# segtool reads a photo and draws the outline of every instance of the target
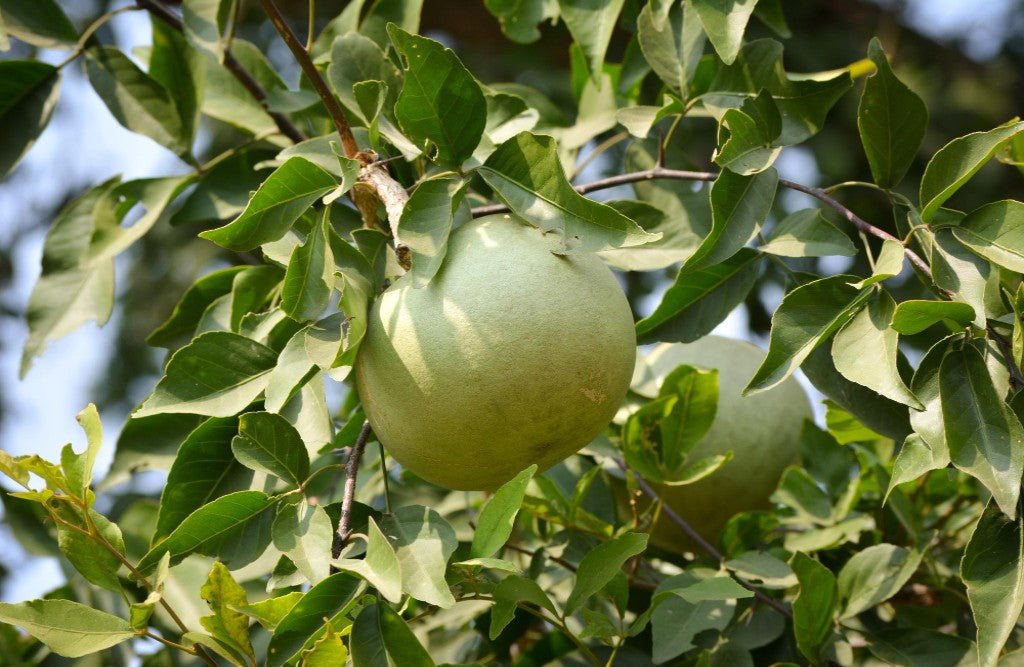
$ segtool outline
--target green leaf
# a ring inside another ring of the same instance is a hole
[[[255,560],[270,542],[270,525],[273,515],[268,511],[277,501],[260,491],[241,491],[220,497],[196,510],[181,522],[165,539],[154,545],[138,564],[138,568],[144,575],[152,570],[167,551],[171,554],[171,565],[176,564],[192,553],[215,556],[230,567],[239,567]]]
[[[490,558],[502,548],[510,536],[528,484],[537,471],[536,465],[532,465],[501,486],[482,508],[479,516],[470,551],[470,558]]]
[[[944,468],[949,464],[948,455],[934,449],[923,437],[916,433],[912,433],[905,439],[893,464],[892,475],[890,479],[885,498],[883,502],[887,501],[892,490],[900,484],[918,479],[922,475],[929,471]]]
[[[932,630],[912,627],[890,627],[868,636],[868,648],[875,657],[890,664],[898,664],[910,667],[959,667],[973,664],[974,643],[962,637]]]
[[[754,237],[770,211],[775,195],[779,175],[773,168],[751,176],[742,176],[724,169],[711,187],[712,229],[690,258],[684,264],[684,268],[691,269],[719,263],[733,256]]]
[[[987,162],[1017,134],[1024,130],[1024,121],[1012,121],[986,132],[975,132],[953,140],[947,144],[934,155],[927,165],[921,181],[920,190],[921,220],[927,223],[933,218],[941,205],[961,187]]]
[[[211,331],[198,336],[193,342],[174,353],[167,364],[165,374],[152,393],[134,414],[135,418],[164,413],[184,413],[226,417],[236,414],[250,404],[266,387],[269,371],[275,366],[277,355],[273,350],[247,338],[229,332]]]
[[[149,60],[149,75],[164,87],[173,98],[186,140],[190,145],[195,137],[200,121],[200,108],[206,76],[206,59],[187,42],[185,36],[161,19],[151,14],[153,42]]]
[[[84,260],[92,236],[94,212],[116,186],[118,179],[111,179],[89,190],[62,210],[48,232],[43,246],[42,273],[30,296],[26,315],[29,331],[21,361],[20,376],[24,377],[31,365],[32,358],[42,354],[50,341],[62,337],[92,319],[102,326],[111,315],[114,298],[114,269],[112,260],[95,263],[86,268]]]
[[[576,573],[576,580],[565,605],[565,611],[567,615],[575,612],[592,596],[599,591],[619,573],[623,565],[628,559],[641,553],[646,549],[648,537],[646,533],[627,532],[617,538],[601,544],[586,553],[580,563]]]
[[[241,653],[237,649],[232,643],[223,638],[210,635],[205,633],[191,631],[183,634],[181,640],[186,644],[195,644],[201,646],[214,654],[223,658],[236,667],[246,667],[249,663],[248,659]]]
[[[791,257],[854,256],[858,253],[850,238],[822,216],[820,209],[802,209],[791,214],[782,220],[773,228],[764,245],[760,246],[759,250],[776,255]]]
[[[728,129],[728,138],[721,146],[714,158],[715,163],[732,172],[747,176],[763,171],[772,165],[782,150],[781,147],[772,146],[772,142],[778,134],[778,129],[772,137],[766,132],[764,128],[743,110],[734,108],[726,111],[721,120],[721,127]],[[778,120],[778,111],[770,96],[764,90],[759,98],[767,99]],[[746,108],[752,100],[747,100],[744,104]]]
[[[540,37],[540,33],[536,26],[540,22],[556,12],[557,7],[547,0],[484,0],[484,4],[489,12],[500,21],[502,31],[509,39],[517,43],[526,44],[537,41]]]
[[[249,619],[247,615],[232,608],[236,606],[244,606],[248,602],[246,592],[233,578],[222,562],[215,561],[207,578],[199,593],[214,614],[200,618],[201,625],[214,637],[255,661],[255,657],[249,637]]]
[[[163,86],[136,66],[124,53],[114,47],[94,46],[85,51],[85,68],[90,82],[98,95],[118,122],[130,131],[145,135],[180,156],[187,156],[190,151],[190,137],[180,118],[175,101]]]
[[[48,646],[54,652],[65,657],[77,658],[108,648],[136,636],[136,632],[126,620],[69,600],[52,599],[48,600],[35,600],[14,604],[0,603],[0,621],[19,626]]]
[[[304,592],[295,591],[252,604],[236,605],[229,605],[234,609],[243,613],[252,618],[256,619],[265,629],[273,631],[280,622],[288,613],[304,596]]]
[[[785,146],[799,143],[819,132],[830,109],[852,85],[852,80],[846,70],[831,78],[822,80],[792,79],[785,72],[782,61],[782,44],[772,39],[761,39],[744,44],[734,62],[721,68],[701,98],[706,108],[719,120],[729,108],[740,107],[745,99],[756,96],[765,88],[771,93],[782,118],[782,132],[774,144]]]
[[[167,320],[153,331],[146,339],[147,344],[172,349],[190,340],[204,312],[216,298],[230,293],[235,276],[247,267],[235,266],[212,272],[200,278],[185,292]]]
[[[325,635],[315,642],[311,648],[303,652],[302,667],[333,667],[337,665],[343,665],[347,663],[349,655],[348,649],[340,637],[335,634],[332,627],[328,626]]]
[[[332,253],[327,241],[327,228],[330,224],[329,220],[328,209],[325,210],[322,222],[314,226],[304,243],[296,247],[292,253],[284,279],[281,295],[281,307],[292,319],[302,322],[316,319],[327,309],[334,286],[334,262]]]
[[[883,396],[916,409],[923,409],[923,405],[905,385],[898,371],[899,335],[890,325],[896,308],[895,300],[882,289],[835,335],[832,346],[832,355],[836,369],[848,379],[863,385]]]
[[[867,79],[858,108],[857,124],[863,146],[868,159],[874,181],[882,188],[890,189],[900,182],[914,159],[924,136],[928,120],[928,111],[923,101],[895,76],[878,39],[873,37],[868,48],[868,56],[875,65],[876,73]]]
[[[194,180],[192,175],[139,179],[120,184],[96,208],[93,223],[93,231],[88,249],[82,261],[87,265],[100,263],[121,253],[146,234],[157,223],[167,206]],[[129,227],[122,226],[125,215],[136,203],[145,209],[145,213]]]
[[[348,559],[335,560],[331,562],[332,566],[358,574],[379,591],[383,597],[393,603],[398,604],[402,598],[402,582],[401,567],[394,549],[383,534],[372,517],[368,517],[366,557],[362,560]]]
[[[1024,605],[1024,534],[1022,513],[1015,511],[1012,518],[994,502],[989,501],[965,549],[960,569],[977,627],[978,657],[982,666],[995,665],[1002,649],[1013,630]]]
[[[564,21],[574,41],[580,48],[585,58],[591,77],[596,80],[602,72],[609,43],[625,0],[558,0],[559,17]]]
[[[983,205],[967,215],[953,231],[956,238],[976,253],[997,264],[1018,273],[1024,272],[1024,203],[1012,200],[1004,200]]]
[[[963,327],[970,325],[976,318],[976,313],[970,305],[962,302],[929,300],[909,300],[898,303],[892,316],[891,327],[897,332],[906,335],[911,335],[922,332],[938,322],[949,321]]]
[[[325,633],[325,619],[333,624],[335,620],[347,613],[353,608],[364,589],[364,584],[357,578],[343,572],[339,572],[313,586],[290,610],[277,624],[268,646],[266,663],[268,667],[281,667],[294,656],[310,641],[314,641]]]
[[[433,667],[435,663],[405,622],[389,605],[378,603],[373,603],[363,609],[352,626],[351,645],[353,667],[388,667],[392,666]]]
[[[692,0],[697,13],[708,37],[722,61],[731,65],[739,52],[748,21],[754,10],[758,0]]]
[[[409,505],[397,509],[393,514],[384,518],[381,524],[381,530],[394,548],[400,567],[402,579],[402,590],[416,599],[445,608],[453,606],[456,602],[445,580],[445,573],[448,561],[458,544],[454,530],[437,512],[424,506]]]
[[[695,269],[681,268],[673,284],[665,293],[659,305],[652,314],[637,323],[636,328],[639,343],[647,343],[655,341],[692,342],[709,333],[729,315],[737,305],[743,302],[753,287],[760,273],[761,255],[750,248],[741,248],[736,254],[722,262]]]
[[[82,534],[80,530],[92,532],[81,509],[62,502],[59,509],[51,510],[52,514],[79,529],[76,530],[63,524],[57,524],[57,541],[60,549],[79,573],[92,583],[114,593],[121,594],[122,589],[118,574],[122,564],[121,558],[102,545],[95,539]],[[90,508],[89,513],[91,522],[108,543],[123,556],[125,549],[125,545],[120,528],[105,517]]]
[[[232,440],[231,448],[238,462],[254,470],[267,472],[298,487],[302,485],[309,475],[310,463],[306,448],[297,430],[282,416],[267,412],[250,412],[240,416],[238,435]]]
[[[637,36],[640,47],[651,68],[673,92],[685,98],[689,97],[688,93],[689,85],[703,53],[705,36],[692,2],[672,3],[665,20],[659,20],[650,3],[645,4],[637,19]]]
[[[701,575],[697,575],[691,570],[664,580],[655,592],[655,598],[662,597],[651,615],[652,637],[652,657],[655,664],[664,663],[694,647],[694,639],[697,634],[707,630],[723,631],[729,624],[735,607],[734,603],[720,600],[706,600],[696,603],[692,603],[677,595],[661,596],[662,592],[695,584],[714,573],[708,570],[698,570]]]
[[[408,33],[397,26],[388,26],[388,33],[398,52],[404,56],[406,68],[402,89],[394,108],[395,115],[404,132],[433,159],[443,165],[457,167],[471,155],[480,141],[486,121],[486,101],[479,85],[454,53],[437,42],[428,38]]]
[[[659,483],[681,483],[694,480],[686,478],[694,473],[687,466],[689,455],[696,444],[709,430],[717,412],[719,393],[717,370],[701,370],[688,365],[681,365],[667,375],[661,386],[658,399],[647,404],[628,417],[622,431],[622,448],[627,462],[644,477]]]
[[[689,602],[694,603],[709,600],[729,600],[754,597],[754,593],[741,585],[734,579],[728,576],[714,576],[706,579],[701,579],[690,585],[679,588],[672,588],[658,594],[670,593],[678,596]]]
[[[404,31],[411,33],[418,33],[420,24],[423,0],[375,0],[360,25],[359,31],[372,39],[384,49],[388,48],[388,34],[387,27],[389,23],[393,23]]]
[[[954,466],[976,478],[987,488],[1002,511],[1012,518],[1016,516],[1022,476],[1024,472],[1024,430],[1016,416],[1005,403],[994,385],[981,352],[972,345],[965,345],[961,351],[949,351],[942,359],[939,377],[943,422],[951,460]]]
[[[974,309],[976,316],[973,323],[984,329],[986,318],[1002,313],[1003,306],[1000,298],[999,277],[999,270],[987,260],[972,252],[957,239],[950,228],[936,230],[932,238],[931,264],[936,284],[954,294],[955,300],[969,304]]]
[[[412,255],[412,268],[409,274],[415,287],[423,287],[431,280],[441,266],[447,250],[447,242],[457,210],[462,200],[468,181],[451,174],[443,174],[420,181],[403,208],[398,227],[399,238],[409,249]]]
[[[849,276],[836,275],[801,285],[787,294],[773,316],[768,353],[763,363],[744,391],[745,394],[765,390],[777,385],[791,375],[815,348],[850,320],[870,294],[868,289],[857,290],[848,284]]]
[[[109,470],[97,487],[100,492],[125,482],[133,473],[154,469],[169,470],[174,462],[177,450],[188,434],[204,420],[201,416],[178,414],[176,415],[159,415],[142,419],[128,419],[121,431],[116,444],[113,461]]]
[[[795,638],[799,651],[813,663],[817,662],[825,645],[831,637],[833,630],[834,617],[839,599],[837,582],[831,571],[802,552],[796,552],[790,563],[799,580],[800,591],[793,603],[793,621]]]
[[[828,494],[819,484],[805,469],[792,466],[786,468],[776,490],[771,496],[772,501],[780,503],[794,510],[799,518],[820,525],[828,525],[833,523],[833,507],[831,499]]]
[[[199,175],[194,189],[184,197],[182,205],[171,215],[169,222],[171,226],[198,223],[219,222],[235,217],[245,209],[251,193],[259,187],[264,179],[256,166],[273,157],[276,152],[262,148],[255,148],[248,150],[242,150],[212,166]]]
[[[876,606],[896,594],[915,572],[922,559],[922,552],[890,544],[876,544],[854,554],[843,567],[838,576],[839,608],[839,619],[852,618],[861,612]]]
[[[225,41],[223,37],[233,3],[228,0],[182,0],[182,20],[185,36],[189,43],[196,49],[213,57],[219,63],[224,61]]]
[[[337,184],[333,175],[307,159],[295,156],[290,158],[270,175],[251,198],[244,212],[236,219],[223,227],[203,232],[199,235],[227,248],[234,250],[250,250],[264,243],[280,239],[300,216],[319,198],[333,190]]]
[[[659,239],[661,235],[646,233],[633,221],[610,207],[586,198],[575,191],[566,179],[556,150],[555,141],[551,137],[523,132],[503,143],[477,171],[515,214],[545,231],[560,229],[564,245],[568,248],[594,251],[619,247],[638,245]]]
[[[102,444],[102,427],[99,415],[95,405],[91,403],[75,417],[87,436],[87,448],[82,454],[75,454],[69,445],[65,446],[61,458],[61,463],[67,479],[70,490],[80,498],[85,499],[93,478],[93,470],[97,455]]]
[[[193,429],[181,444],[170,470],[162,492],[154,536],[155,543],[169,534],[192,513],[212,500],[232,492],[248,489],[252,478],[252,473],[235,460],[231,450],[231,442],[238,432],[238,419],[233,417],[208,419]]]
[[[310,583],[315,585],[326,578],[330,572],[330,555],[334,531],[331,521],[323,507],[309,504],[303,500],[297,503],[281,505],[272,527],[273,545],[292,561],[298,570]]]
[[[2,9],[2,27],[13,36],[33,46],[49,49],[73,49],[79,37],[76,30],[59,6],[54,0],[5,0]]]
[[[270,374],[265,392],[265,407],[268,412],[280,413],[285,405],[316,372],[316,367],[306,351],[306,336],[311,328],[305,327],[294,334],[282,350],[275,366]]]
[[[60,73],[54,66],[35,60],[0,60],[0,122],[6,128],[0,140],[0,179],[10,173],[46,127],[56,105],[60,89]]]
[[[941,364],[950,346],[948,339],[937,342],[927,351],[914,374],[911,384],[912,390],[926,408],[921,411],[910,411],[910,424],[931,451],[937,468],[946,467],[949,463],[949,449],[947,444],[941,396]]]
[[[557,615],[554,605],[551,600],[541,587],[534,581],[518,575],[514,575],[503,578],[493,592],[495,603],[491,611],[491,620],[489,630],[489,637],[492,641],[499,636],[503,630],[513,618],[518,603],[525,602],[530,603]]]
[[[387,57],[384,51],[370,38],[355,32],[339,35],[333,42],[331,52],[332,56],[327,72],[329,82],[345,106],[355,112],[362,111],[353,90],[353,85],[367,81],[380,81],[387,87],[387,95],[383,106],[389,110],[393,108],[402,82],[401,72]]]
[[[795,586],[798,582],[793,571],[787,563],[766,552],[756,551],[747,551],[736,558],[725,561],[723,565],[746,579],[758,582],[761,587],[776,589],[785,589]]]

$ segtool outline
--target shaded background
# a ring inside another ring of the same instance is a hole
[[[211,259],[211,244],[197,240],[191,230],[160,225],[117,259],[118,301],[111,320],[102,330],[91,324],[52,344],[22,381],[17,376],[25,336],[24,309],[38,274],[43,238],[58,209],[87,188],[119,173],[127,179],[186,172],[189,168],[164,148],[119,126],[92,90],[77,61],[65,66],[60,99],[51,123],[19,167],[0,184],[0,447],[13,454],[38,453],[53,460],[68,440],[80,449],[85,441],[73,417],[88,401],[98,404],[106,431],[106,443],[96,467],[101,478],[113,454],[113,443],[129,411],[152,389],[164,362],[164,350],[150,348],[143,343]],[[809,0],[782,4],[795,38],[784,42],[786,69],[795,72],[834,69],[864,57],[869,39],[876,34],[891,57],[898,76],[925,100],[932,117],[918,158],[899,189],[912,197],[928,156],[957,135],[990,128],[1024,112],[1024,4],[1017,0],[914,0],[896,1]],[[537,87],[568,110],[572,107],[568,63],[569,36],[563,26],[543,25],[541,42],[524,46],[509,43],[481,3],[464,0],[425,0],[422,31],[454,48],[481,81],[519,81]],[[776,165],[782,177],[817,186],[871,175],[856,130],[857,92],[846,95],[832,112],[824,130],[805,144],[784,150]],[[59,584],[63,576],[55,558],[25,554],[11,537],[7,525],[0,525],[0,600],[34,598]],[[720,327],[730,335],[764,341],[771,313],[782,294],[779,277],[769,271],[746,303]],[[978,203],[1011,197],[1024,200],[1024,180],[1017,169],[991,163],[950,203],[967,211]],[[297,67],[254,3],[244,3],[239,35],[257,44],[293,85],[298,77]],[[126,12],[100,28],[96,37],[131,54],[132,48],[150,43],[150,20],[145,12]],[[649,315],[675,273],[671,270],[623,276],[637,316]],[[886,202],[869,190],[847,189],[839,197],[872,224],[892,230]],[[686,146],[694,167],[708,168],[716,134],[711,120],[689,125]],[[209,158],[240,138],[235,130],[206,118],[198,140],[197,158]],[[132,3],[121,1],[63,0],[59,2],[79,30],[103,13]],[[594,162],[581,177],[585,181],[621,170],[623,145]],[[36,50],[17,41],[0,58],[35,57],[58,64],[68,53]],[[299,30],[305,25],[307,1],[280,2]],[[812,205],[798,193],[787,191],[779,195],[780,213]],[[609,51],[609,60],[619,59],[630,33],[620,26]],[[865,270],[845,258],[825,258],[825,271]],[[318,0],[320,26],[346,3]],[[158,491],[161,473],[145,473],[133,485]],[[775,36],[754,20],[747,37]],[[627,0],[626,16],[640,4]],[[813,258],[800,268],[816,270]]]

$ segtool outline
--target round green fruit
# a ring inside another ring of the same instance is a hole
[[[770,390],[744,397],[741,392],[764,359],[764,351],[748,342],[716,336],[707,336],[692,344],[661,344],[645,358],[652,375],[661,377],[682,364],[708,369],[717,369],[719,374],[719,402],[715,418],[709,431],[695,446],[690,455],[691,461],[732,451],[733,458],[708,477],[688,485],[653,485],[659,496],[703,537],[713,543],[719,538],[726,523],[736,513],[767,508],[785,467],[798,461],[800,436],[804,420],[814,418],[808,396],[793,377]],[[681,552],[693,546],[671,519],[662,513],[651,532],[651,542],[666,549]],[[618,484],[620,506],[626,509],[624,487]],[[641,510],[650,504],[644,495],[640,500]]]
[[[400,278],[374,303],[355,367],[357,390],[375,434],[398,462],[424,479],[452,489],[493,490],[530,465],[548,468],[587,445],[611,420],[627,392],[635,361],[635,335],[630,307],[613,273],[592,253],[555,254],[559,241],[509,215],[495,215],[474,220],[452,233],[443,266],[427,286],[415,289],[407,277]]]

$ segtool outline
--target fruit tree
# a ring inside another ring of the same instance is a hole
[[[4,524],[0,545],[55,560],[64,576],[31,600],[0,601],[0,663],[18,665],[652,665],[1024,665],[1024,187],[1022,16],[1005,2],[974,8],[1003,50],[965,37],[961,50],[924,30],[923,3],[750,0],[97,0],[0,0],[0,203],[62,187],[63,162],[91,158],[89,132],[71,138],[40,180],[25,170],[71,109],[94,100],[105,122],[142,137],[163,162],[95,163],[47,219],[38,278],[10,310],[26,328],[20,374],[88,324],[106,325],[116,351],[78,419],[84,435],[50,457],[41,444],[5,442],[0,454]],[[0,259],[20,258],[15,231]],[[9,227],[47,207],[32,203]]]

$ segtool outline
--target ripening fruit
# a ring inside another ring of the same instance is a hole
[[[628,388],[635,360],[635,337],[630,307],[614,276],[595,254],[583,252],[555,255],[559,241],[509,215],[495,215],[469,222],[451,235],[447,255],[439,273],[423,288],[413,288],[407,278],[400,278],[374,303],[355,367],[357,389],[375,434],[399,463],[427,480],[452,489],[492,490],[535,462],[542,470],[566,458],[591,441],[613,418]]]
[[[661,376],[682,364],[709,369],[716,368],[719,374],[719,402],[715,418],[709,431],[695,446],[688,460],[692,461],[733,450],[734,458],[709,476],[692,484],[680,486],[653,485],[661,498],[707,540],[715,544],[728,520],[736,513],[766,508],[785,467],[798,462],[800,435],[804,420],[814,418],[809,400],[797,381],[792,377],[768,391],[743,397],[741,392],[764,358],[764,351],[748,342],[716,336],[707,336],[692,344],[661,344],[647,356],[646,361]],[[661,515],[653,528],[650,542],[667,549],[681,552],[694,547],[668,516]],[[639,499],[641,511],[650,505],[647,496]],[[620,505],[625,509],[623,486],[619,484]]]

